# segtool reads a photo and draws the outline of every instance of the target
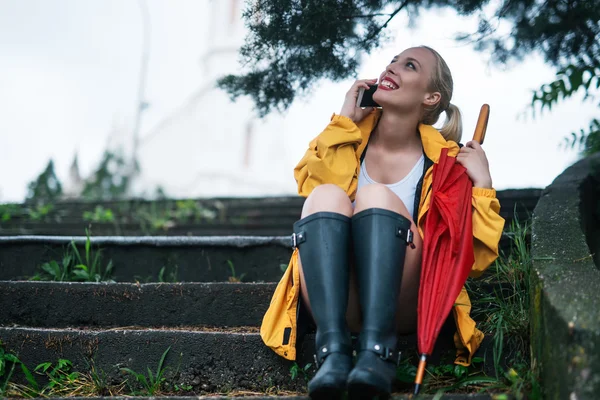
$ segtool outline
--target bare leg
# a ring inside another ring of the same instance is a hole
[[[335,212],[346,216],[351,217],[353,213],[352,203],[344,191],[336,185],[330,184],[324,184],[314,189],[305,202],[303,208],[301,218],[320,212]],[[347,318],[348,325],[351,332],[358,332],[360,328],[360,309],[355,274],[351,271],[350,280],[350,285]],[[301,293],[303,300],[307,307],[308,312],[312,315],[312,312],[306,286],[305,279],[300,258],[299,267],[301,286]]]
[[[412,218],[403,202],[399,199],[397,195],[384,185],[377,184],[373,184],[362,187],[358,193],[356,199],[355,214],[361,211],[371,208],[380,208],[396,212],[402,215],[411,221],[411,227],[415,248],[407,247],[400,291],[398,298],[397,319],[398,332],[402,334],[411,333],[416,331],[417,323],[417,307],[421,265],[422,241],[417,228]]]

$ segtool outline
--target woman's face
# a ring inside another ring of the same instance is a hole
[[[431,51],[425,48],[410,48],[396,56],[379,77],[378,88],[372,98],[385,109],[394,109],[405,112],[420,111],[423,106],[431,106],[440,100],[440,93],[429,91],[429,85],[436,63],[436,57]]]

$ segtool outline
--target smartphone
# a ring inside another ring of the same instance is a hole
[[[359,89],[356,106],[361,108],[368,107],[382,107],[373,100],[373,95],[377,89],[378,85],[372,85],[368,90],[361,88]]]

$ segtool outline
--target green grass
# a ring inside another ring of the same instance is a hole
[[[84,245],[84,253],[80,252],[74,241],[71,241],[64,253],[61,261],[51,260],[41,265],[40,270],[29,280],[40,281],[83,282],[112,282],[113,266],[111,259],[106,266],[103,265],[101,256],[102,250],[92,248],[90,231],[86,228],[86,241]]]
[[[242,280],[245,276],[245,273],[243,273],[238,276],[236,273],[235,269],[234,264],[231,260],[227,260],[228,265],[231,273],[231,276],[228,277],[228,281],[231,282],[242,282]]]
[[[310,380],[311,377],[309,373],[311,366],[312,368],[312,363],[307,363],[304,367],[300,367],[295,361],[290,368],[290,376],[291,380],[296,380],[298,376],[300,376],[301,375],[304,379],[306,381]]]
[[[476,317],[483,317],[478,326],[486,335],[491,335],[493,339],[493,349],[492,354],[495,370],[495,378],[497,382],[490,382],[489,388],[495,388],[507,390],[518,400],[526,398],[531,399],[541,398],[539,381],[530,360],[530,293],[531,255],[526,241],[530,233],[530,223],[522,223],[516,217],[505,232],[510,239],[511,246],[508,254],[501,254],[497,261],[491,266],[483,282],[500,283],[494,293],[474,300],[472,314]],[[473,286],[467,284],[468,291]],[[511,349],[510,354],[506,349]]]
[[[110,209],[106,209],[98,204],[93,211],[85,211],[82,217],[84,221],[94,222],[101,223],[110,223],[115,222],[115,217],[113,211]]]
[[[121,392],[113,390],[103,390],[94,379],[95,371],[92,367],[91,373],[83,373],[72,371],[72,362],[66,359],[59,359],[56,363],[46,362],[39,364],[34,368],[33,372],[23,364],[15,354],[6,352],[0,341],[0,397],[36,398],[73,396],[111,395]],[[15,383],[11,380],[19,371],[23,374],[28,384],[24,385]],[[47,383],[42,385],[38,382],[39,376],[44,376]]]
[[[29,217],[32,221],[39,221],[47,217],[49,213],[53,210],[54,206],[53,204],[38,204],[27,208],[27,213]]]
[[[164,373],[166,369],[164,366],[164,360],[171,347],[168,347],[162,355],[157,366],[156,373],[153,373],[149,367],[147,367],[147,371],[148,375],[146,376],[142,373],[136,372],[129,368],[121,368],[121,370],[130,374],[134,377],[138,384],[142,386],[142,391],[138,391],[132,386],[130,386],[131,392],[135,395],[148,395],[152,396],[161,393],[165,380]]]
[[[493,340],[492,352],[484,357],[491,357],[495,368],[495,373],[491,376],[486,376],[482,368],[485,361],[482,357],[474,357],[469,368],[453,364],[453,354],[446,355],[438,365],[429,364],[426,369],[423,392],[439,395],[448,391],[506,393],[512,395],[516,399],[541,399],[540,387],[536,374],[535,366],[531,367],[529,341],[530,331],[529,322],[530,302],[529,281],[531,270],[531,257],[527,242],[530,226],[515,219],[505,232],[510,238],[511,247],[508,254],[501,254],[482,279],[483,283],[494,284],[497,288],[493,294],[481,294],[472,297],[472,315],[480,321],[476,326]],[[411,387],[416,374],[415,361],[405,357],[397,370],[397,379]],[[466,287],[472,295],[478,288],[468,280]]]
[[[167,384],[164,374],[169,367],[165,367],[165,360],[170,347],[162,354],[155,373],[147,368],[148,375],[138,373],[128,368],[121,368],[122,371],[132,376],[135,380],[135,384],[130,384],[129,379],[117,385],[110,385],[107,375],[96,368],[93,360],[87,362],[87,372],[81,372],[73,371],[73,365],[71,361],[66,359],[58,359],[56,363],[48,362],[40,363],[31,371],[11,352],[5,352],[2,342],[0,342],[0,397],[24,398],[68,397],[79,396],[83,397],[96,396],[118,396],[127,395],[131,396],[167,394],[176,394],[192,390],[192,386],[185,383],[176,384],[172,386]],[[23,373],[28,384],[24,385],[14,382],[15,373],[19,371]],[[44,376],[47,383],[42,386],[39,382],[39,376]],[[129,393],[125,389],[125,385],[129,386]],[[178,365],[175,375],[180,370]]]
[[[178,276],[178,265],[172,266],[174,267],[168,266],[162,266],[158,274],[156,282],[163,283],[175,283],[180,282]],[[153,278],[151,274],[145,278],[139,275],[135,275],[134,280],[139,282],[148,283],[153,282]]]
[[[0,204],[0,222],[7,222],[11,220],[14,216],[17,216],[21,214],[21,209],[20,205],[16,204]]]

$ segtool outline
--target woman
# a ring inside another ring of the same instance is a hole
[[[428,209],[433,167],[443,147],[463,165],[474,184],[472,200],[475,262],[471,276],[479,276],[496,258],[504,221],[498,214],[500,206],[493,188],[486,155],[478,143],[470,142],[460,149],[461,123],[459,109],[451,103],[453,84],[449,68],[437,52],[427,46],[407,49],[394,58],[379,77],[379,87],[372,97],[384,111],[355,107],[359,89],[377,83],[376,79],[356,81],[347,93],[339,115],[334,115],[325,130],[311,142],[305,155],[294,170],[299,194],[306,197],[300,220],[294,224],[294,252],[287,271],[278,286],[261,328],[261,335],[265,343],[279,354],[289,359],[295,359],[298,306],[306,307],[316,325],[316,357],[318,369],[308,388],[311,398],[336,398],[347,388],[351,396],[363,398],[390,395],[397,359],[397,335],[416,332],[417,310],[424,217]],[[468,365],[483,336],[469,316],[470,303],[464,288],[453,309],[456,322],[457,363]],[[351,332],[359,332],[356,364],[352,362]],[[439,132],[433,127],[443,111],[448,119]]]

